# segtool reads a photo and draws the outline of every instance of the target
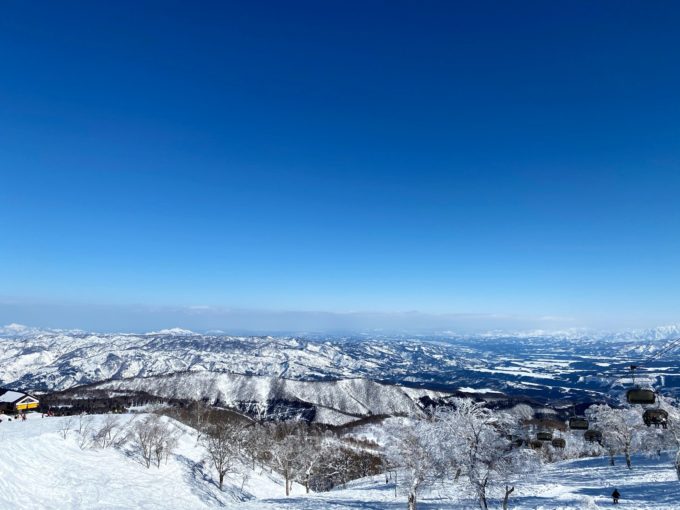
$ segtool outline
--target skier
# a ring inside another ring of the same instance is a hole
[[[620,496],[620,494],[616,488],[615,488],[612,494],[613,502],[613,504],[618,504]]]

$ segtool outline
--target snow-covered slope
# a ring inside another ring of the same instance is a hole
[[[263,414],[273,402],[297,402],[309,405],[315,411],[324,410],[312,419],[318,422],[339,424],[370,415],[420,415],[423,411],[416,405],[419,394],[432,394],[425,391],[411,390],[407,393],[397,386],[380,384],[366,379],[346,379],[334,381],[301,381],[265,376],[250,376],[202,371],[180,373],[168,376],[117,380],[98,384],[93,388],[121,391],[145,392],[156,396],[187,400],[207,399],[212,403],[242,409],[250,405],[248,411]]]
[[[40,418],[40,415],[30,415],[35,418],[25,422],[4,420],[0,425],[0,500],[1,509],[85,509],[110,510],[116,509],[179,510],[217,508],[256,498],[269,497],[284,493],[283,482],[278,475],[241,466],[250,476],[241,490],[242,477],[229,475],[223,493],[211,481],[210,468],[203,463],[206,452],[196,444],[195,431],[176,422],[174,426],[184,431],[177,449],[166,464],[149,469],[129,455],[115,448],[98,449],[80,448],[75,431],[71,430],[64,439],[59,431],[68,418]],[[134,419],[141,420],[142,416],[126,415],[119,418],[123,423]],[[96,428],[107,417],[95,415],[92,427]],[[301,494],[304,490],[296,483],[293,488],[293,494]]]
[[[72,430],[64,440],[59,432],[67,418],[37,418],[24,422],[0,422],[0,444],[7,447],[0,448],[0,508],[14,509],[29,508],[36,510],[120,510],[124,509],[171,510],[226,508],[245,510],[392,510],[405,507],[405,496],[399,492],[395,497],[394,485],[381,476],[365,478],[349,483],[346,488],[323,493],[306,495],[300,486],[294,484],[292,496],[285,497],[281,478],[276,474],[257,468],[253,470],[247,462],[238,468],[248,475],[241,491],[242,476],[235,474],[228,475],[224,493],[220,492],[214,483],[209,467],[202,462],[205,454],[191,429],[175,423],[185,431],[178,448],[165,465],[148,469],[118,449],[81,449]],[[680,488],[668,454],[658,458],[633,457],[633,470],[628,470],[620,458],[615,467],[609,467],[606,458],[597,458],[563,462],[547,466],[530,480],[518,481],[509,506],[516,510],[592,510],[611,507],[610,493],[615,486],[622,494],[620,508],[634,510],[670,510],[679,508]],[[438,486],[422,495],[420,508],[446,510],[479,508],[463,486]],[[498,501],[492,500],[492,508],[500,507]],[[130,420],[133,416],[125,415],[120,420]],[[106,418],[101,416],[94,419],[99,422]]]
[[[614,508],[634,510],[678,510],[680,506],[680,485],[673,470],[670,455],[666,454],[659,458],[651,459],[638,456],[634,458],[635,470],[628,470],[620,457],[617,461],[618,466],[610,467],[605,459],[601,458],[566,461],[547,466],[532,479],[517,483],[508,508],[515,510],[592,510],[612,508],[611,492],[617,487],[622,496],[619,505]],[[278,498],[245,503],[242,508],[250,510],[345,510],[356,509],[389,510],[406,508],[405,496],[399,493],[395,496],[393,483],[385,484],[384,477],[377,476],[354,481],[345,488],[301,498],[284,499]],[[418,507],[430,510],[478,510],[479,506],[463,487],[457,486],[435,487],[422,496]],[[500,498],[491,498],[490,508],[501,508]]]

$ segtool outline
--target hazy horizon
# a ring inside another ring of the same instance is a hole
[[[577,322],[574,318],[551,316],[532,317],[515,315],[472,313],[431,314],[415,311],[393,312],[367,311],[333,312],[326,311],[241,309],[222,307],[196,306],[179,307],[132,305],[105,305],[62,303],[43,303],[37,304],[6,301],[0,303],[0,326],[14,324],[51,329],[79,329],[87,331],[141,333],[176,328],[186,329],[201,333],[218,331],[227,334],[355,334],[372,332],[376,334],[414,334],[461,335],[494,332],[513,333],[535,331],[550,333],[568,331],[600,332],[607,331],[615,332],[671,326],[677,323],[672,321],[654,321],[629,318],[613,323],[594,320],[590,323]]]

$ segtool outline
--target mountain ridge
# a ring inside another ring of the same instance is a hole
[[[125,333],[108,334],[58,330],[47,331],[15,325],[3,327],[0,336],[0,386],[37,391],[54,391],[110,380],[164,375],[186,371],[199,371],[275,377],[311,381],[357,378],[450,392],[462,387],[481,392],[490,391],[550,399],[599,399],[609,391],[608,381],[627,377],[628,365],[638,363],[668,344],[664,340],[675,337],[678,326],[667,326],[642,333],[653,341],[636,341],[632,332],[598,337],[531,336],[445,337],[297,337],[204,335],[174,328],[145,334]],[[639,379],[666,386],[673,391],[680,387],[680,353],[673,352],[639,373]]]

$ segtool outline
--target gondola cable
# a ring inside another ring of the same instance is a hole
[[[649,356],[640,363],[630,365],[631,376],[635,385],[635,370],[646,367],[649,363],[657,360],[672,350],[680,345],[680,337],[679,337],[672,340],[666,345],[655,353]],[[627,375],[623,375],[613,380],[610,384],[611,387],[628,376]]]

